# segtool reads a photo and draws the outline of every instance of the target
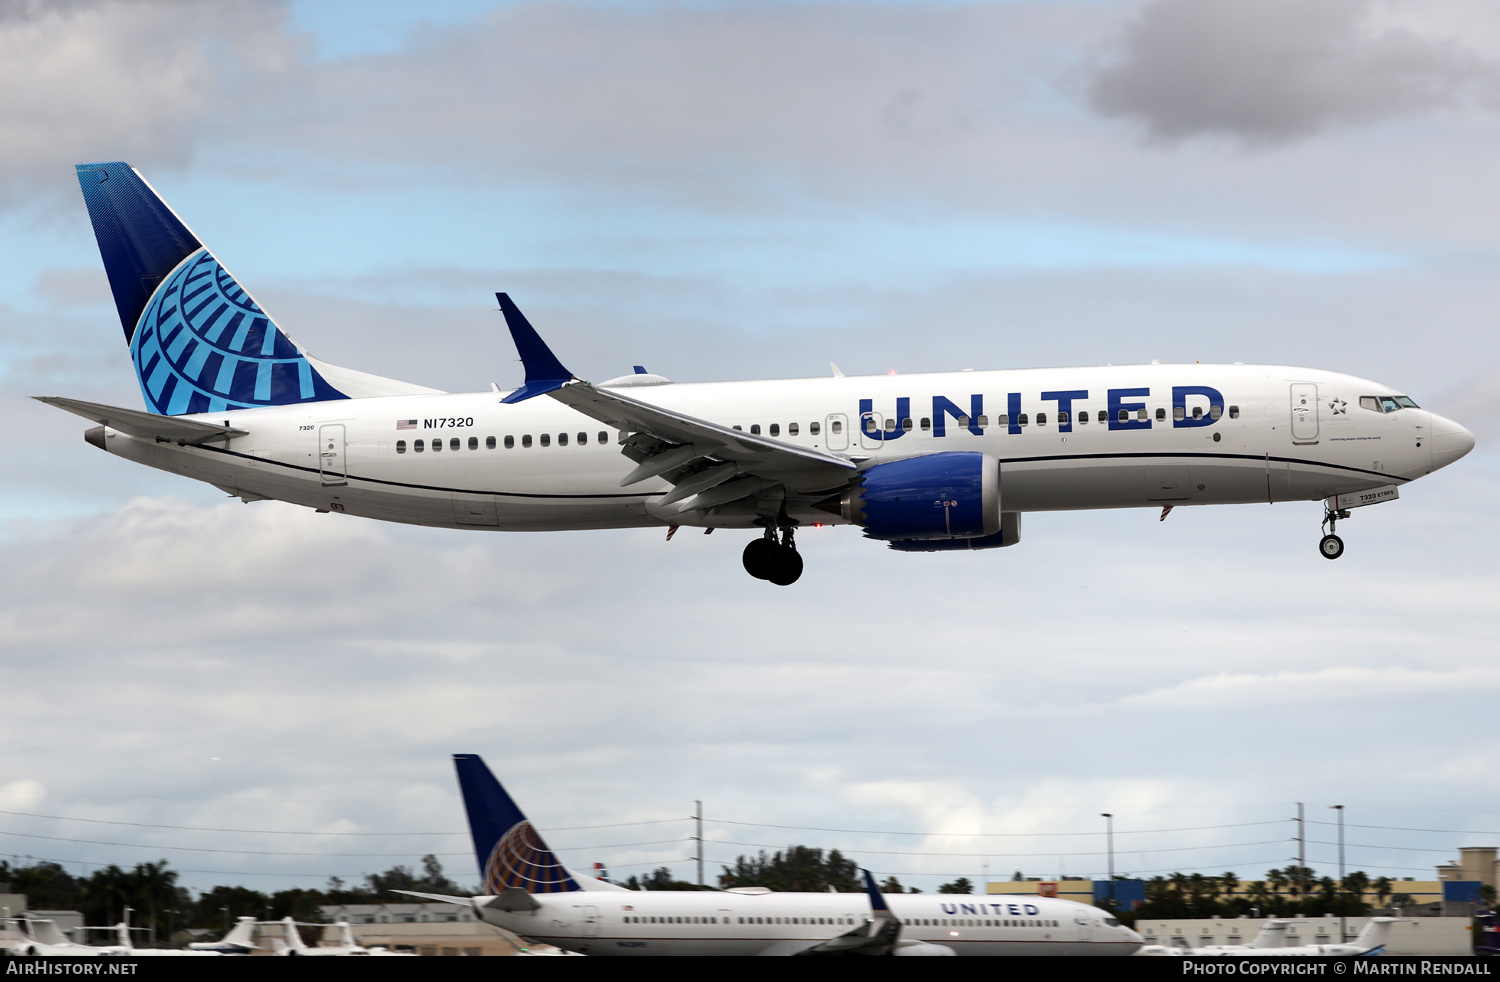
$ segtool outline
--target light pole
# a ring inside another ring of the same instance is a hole
[[[1116,910],[1113,852],[1112,813],[1101,813],[1101,817],[1106,818],[1108,869],[1108,902],[1112,912]]]
[[[1339,893],[1341,897],[1345,888],[1344,822],[1344,805],[1330,806],[1338,813],[1338,842],[1339,864]],[[1344,905],[1341,898],[1340,905],[1341,943],[1347,942],[1346,917]]]

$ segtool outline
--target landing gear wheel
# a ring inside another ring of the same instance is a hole
[[[776,560],[771,573],[767,578],[772,583],[782,586],[788,586],[797,581],[803,572],[804,564],[802,558],[793,548],[786,546],[779,546],[777,550]]]
[[[1321,540],[1318,548],[1324,557],[1331,560],[1341,558],[1345,547],[1342,539],[1334,534],[1327,534]]]
[[[742,556],[743,565],[747,573],[758,579],[769,579],[776,566],[781,548],[774,540],[767,538],[758,538],[750,542],[746,547]]]

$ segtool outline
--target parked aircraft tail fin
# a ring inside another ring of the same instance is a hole
[[[508,889],[520,889],[532,894],[572,892],[583,889],[570,870],[563,866],[499,783],[478,755],[456,754],[454,760],[469,822],[481,876],[481,893],[493,896],[502,894]]]
[[[426,388],[332,366],[311,357],[291,340],[165,202],[128,163],[116,162],[78,164],[76,170],[121,322],[148,409],[162,415],[178,415],[369,396],[432,392]]]

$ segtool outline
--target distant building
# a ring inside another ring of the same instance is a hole
[[[1497,847],[1461,847],[1459,851],[1460,857],[1458,861],[1442,864],[1436,869],[1440,881],[1476,881],[1493,889],[1500,888],[1500,861],[1497,857]]]
[[[358,943],[367,947],[379,946],[429,956],[487,956],[512,955],[525,944],[513,934],[477,919],[471,909],[445,903],[392,903],[356,905],[323,905],[320,909],[326,922],[347,921]]]

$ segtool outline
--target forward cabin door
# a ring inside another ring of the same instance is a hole
[[[831,414],[826,417],[824,425],[824,446],[831,451],[839,451],[847,449],[849,442],[847,417],[843,414]]]
[[[1311,383],[1292,383],[1291,388],[1291,422],[1293,442],[1300,444],[1312,444],[1318,442],[1319,426],[1317,386]]]
[[[347,480],[345,428],[344,424],[324,424],[319,427],[318,460],[321,481],[324,486],[346,485]]]

